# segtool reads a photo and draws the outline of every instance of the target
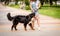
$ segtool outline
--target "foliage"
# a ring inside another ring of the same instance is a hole
[[[42,7],[41,8],[39,11],[40,14],[42,14],[50,16],[56,18],[60,18],[60,5],[56,6],[54,5],[50,7],[48,6],[50,5],[46,5]]]
[[[43,7],[42,6],[40,10],[39,8],[39,13],[41,14],[50,16],[56,18],[60,18],[60,5],[55,6],[57,5],[52,5],[51,8],[49,4],[44,4]],[[10,7],[19,8],[19,5],[10,5]],[[27,11],[31,11],[29,6],[27,6],[25,7]]]
[[[8,6],[15,8],[19,8],[21,6],[18,5],[12,4]]]
[[[25,4],[28,5],[29,5],[29,0],[25,0]]]
[[[25,8],[26,10],[30,10],[30,6],[26,6]]]
[[[41,6],[43,6],[44,2],[44,0],[40,0]]]

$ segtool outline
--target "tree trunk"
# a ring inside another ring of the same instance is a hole
[[[54,5],[53,4],[53,1],[51,0],[50,1],[50,6]]]
[[[18,0],[15,0],[15,5],[19,4],[18,3]]]
[[[10,1],[11,0],[5,0],[5,5],[8,5]]]
[[[43,6],[44,2],[44,0],[40,0],[41,6]]]

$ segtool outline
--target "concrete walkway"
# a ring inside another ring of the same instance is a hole
[[[20,23],[19,24],[17,27],[18,29],[18,31],[10,31],[10,28],[12,24],[12,22],[8,21],[8,20],[6,16],[8,12],[10,12],[12,16],[19,15],[26,15],[30,14],[30,12],[25,10],[17,9],[5,6],[4,6],[0,4],[0,36],[60,36],[60,19],[53,18],[48,16],[42,15],[40,13],[40,20],[39,18],[40,22],[40,27],[41,25],[40,29],[42,30],[38,31],[36,25],[38,24],[35,24],[35,29],[37,29],[33,31],[32,29],[31,31],[28,25],[27,29],[29,31],[24,31],[23,25]]]

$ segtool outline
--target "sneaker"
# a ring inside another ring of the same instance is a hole
[[[40,27],[38,27],[39,32],[40,31]]]

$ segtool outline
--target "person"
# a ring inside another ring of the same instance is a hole
[[[25,2],[23,1],[20,6],[21,9],[25,9]]]
[[[40,4],[39,0],[30,0],[30,5],[31,11],[35,13],[35,15],[32,25],[33,23],[33,28],[34,26],[34,21],[37,20],[38,28],[39,31],[40,29],[40,25],[39,16],[38,9],[40,8]]]

